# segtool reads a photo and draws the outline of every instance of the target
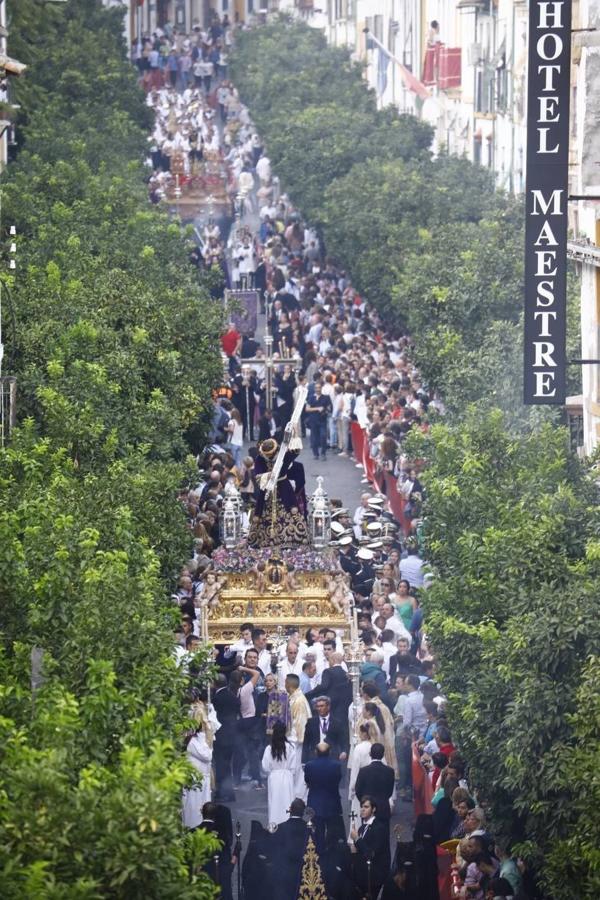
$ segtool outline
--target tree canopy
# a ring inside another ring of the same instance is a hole
[[[543,889],[556,900],[597,896],[599,866],[592,816],[600,715],[591,693],[598,666],[596,487],[570,449],[553,411],[527,408],[522,403],[523,202],[495,191],[491,173],[465,160],[428,154],[429,135],[424,124],[390,110],[379,110],[346,51],[326,47],[323,37],[304,25],[282,20],[243,35],[234,53],[233,69],[283,185],[301,211],[321,227],[327,252],[345,267],[356,289],[377,306],[388,328],[411,333],[414,359],[429,386],[440,390],[448,415],[426,435],[413,434],[403,449],[411,459],[427,459],[424,533],[427,561],[435,578],[423,598],[428,633],[438,658],[443,691],[449,696],[449,724],[470,765],[469,777],[491,817],[491,828],[514,842],[537,866]],[[571,272],[569,284],[570,348],[578,347],[578,282]],[[394,132],[387,142],[378,129],[384,117]],[[577,393],[576,374],[568,387]]]
[[[200,867],[214,847],[206,834],[184,835],[181,824],[181,789],[193,779],[181,751],[187,720],[186,679],[173,660],[173,627],[179,619],[169,601],[173,579],[190,552],[190,537],[177,494],[192,475],[185,434],[192,425],[202,433],[212,410],[211,390],[222,374],[218,339],[222,325],[220,307],[188,261],[189,245],[178,224],[148,205],[143,165],[149,115],[124,49],[121,13],[92,0],[71,0],[61,8],[26,0],[10,1],[11,51],[29,66],[17,87],[20,109],[18,154],[3,176],[3,223],[16,225],[18,270],[4,279],[6,368],[17,377],[19,425],[0,454],[0,657],[2,752],[0,756],[0,880],[5,897],[211,897],[214,889]],[[39,685],[31,684],[40,658]]]
[[[361,77],[361,64],[352,61],[347,50],[328,46],[323,35],[305,24],[280,17],[264,27],[241,33],[232,58],[232,74],[266,144],[274,169],[294,203],[313,224],[320,226],[327,252],[350,271],[354,286],[384,314],[388,327],[405,327],[415,338],[415,359],[428,383],[441,391],[455,416],[461,415],[470,403],[497,404],[508,413],[507,424],[517,429],[553,415],[548,411],[515,410],[514,398],[522,395],[521,335],[520,320],[523,291],[523,209],[521,201],[494,191],[492,173],[461,158],[430,155],[432,132],[428,125],[391,107],[378,110],[374,94]],[[502,361],[506,378],[478,378],[477,369],[487,372],[495,365],[488,352],[502,333],[512,338]],[[571,272],[571,346],[575,348],[579,331],[576,324],[578,280]],[[448,378],[450,361],[452,371],[475,371],[475,379]],[[569,391],[578,392],[579,372],[570,371]]]

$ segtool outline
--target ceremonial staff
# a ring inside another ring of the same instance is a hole
[[[296,449],[290,445],[294,437],[296,427],[299,422],[306,400],[308,388],[303,385],[298,388],[298,394],[295,406],[290,420],[286,426],[283,439],[277,456],[266,485],[266,494],[267,498],[272,492],[275,492],[277,483],[285,455],[288,449]]]
[[[236,828],[235,835],[236,839],[233,852],[236,859],[237,871],[237,892],[238,900],[242,900],[243,896],[243,892],[241,874],[241,856],[242,850],[241,833],[241,825],[239,819],[236,823]]]

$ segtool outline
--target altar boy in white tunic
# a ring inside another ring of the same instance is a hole
[[[268,823],[280,824],[287,820],[291,803],[294,798],[294,783],[296,771],[296,756],[294,748],[286,737],[286,725],[281,722],[276,722],[273,727],[271,742],[265,749],[262,760],[262,768],[268,776]]]
[[[183,824],[185,828],[197,828],[202,820],[202,808],[203,804],[210,801],[212,793],[211,786],[211,776],[212,748],[208,746],[205,734],[200,724],[196,733],[192,736],[187,745],[186,752],[187,760],[202,777],[202,784],[183,790],[182,812]]]

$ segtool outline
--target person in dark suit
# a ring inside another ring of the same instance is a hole
[[[222,805],[208,802],[202,806],[203,820],[197,828],[215,835],[222,842],[222,847],[219,853],[212,856],[204,866],[204,870],[214,882],[220,885],[222,900],[231,900],[232,896],[231,883],[232,870],[234,861],[231,854],[231,848],[233,837],[233,829],[230,809]]]
[[[327,851],[340,837],[345,838],[345,834],[339,789],[342,773],[340,762],[330,758],[330,744],[321,741],[316,747],[317,757],[306,763],[304,770],[305,781],[308,788],[308,805],[314,810],[315,840],[317,850],[320,854]]]
[[[309,703],[318,697],[323,695],[330,698],[332,716],[340,721],[344,715],[347,719],[348,708],[352,700],[352,686],[347,673],[341,665],[342,655],[334,652],[330,658],[330,666],[323,671],[320,684],[305,695]]]
[[[356,780],[355,791],[357,799],[362,802],[363,796],[371,796],[374,800],[378,809],[377,815],[378,819],[386,823],[389,830],[389,822],[391,817],[390,802],[394,789],[395,777],[393,768],[383,762],[385,751],[383,744],[375,742],[371,747],[370,754],[372,762],[360,769]]]
[[[345,573],[350,574],[353,579],[358,574],[361,568],[360,562],[356,559],[354,555],[356,551],[352,544],[342,544],[339,551],[339,560],[340,566]]]
[[[224,675],[218,675],[216,683],[216,690],[213,696],[213,705],[218,719],[221,725],[215,736],[214,749],[216,791],[214,799],[219,801],[230,802],[235,801],[235,794],[233,789],[232,766],[232,761],[237,731],[237,722],[240,712],[240,701],[237,693],[229,689]]]
[[[352,700],[352,686],[347,673],[342,666],[343,655],[334,651],[329,657],[329,667],[323,671],[321,682],[314,690],[305,695],[310,703],[316,696],[325,696],[329,697],[332,718],[341,725],[340,744],[346,753],[349,748],[349,729],[348,710]],[[326,648],[329,642],[326,641],[324,645]]]
[[[289,900],[296,896],[301,875],[304,855],[308,836],[308,827],[303,818],[306,806],[303,800],[295,798],[290,805],[290,816],[288,820],[280,824],[274,836],[273,857],[273,862],[277,877],[275,885],[275,900]]]
[[[314,757],[315,751],[319,743],[326,743],[331,749],[331,755],[342,762],[346,760],[348,751],[347,736],[347,729],[344,728],[344,724],[334,718],[331,712],[331,705],[329,697],[322,695],[317,697],[314,704],[316,712],[306,725],[302,753],[302,763],[304,764]]]
[[[391,864],[389,828],[378,816],[378,809],[373,798],[365,795],[361,802],[360,812],[361,824],[358,830],[353,826],[350,834],[352,845],[354,883],[357,897],[375,900],[388,876]]]
[[[242,885],[242,894],[245,900],[264,900],[264,898],[274,896],[274,885],[277,880],[273,868],[273,849],[275,837],[266,830],[258,820],[252,820],[249,840],[241,871]]]

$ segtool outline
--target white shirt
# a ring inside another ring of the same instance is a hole
[[[408,640],[410,645],[412,638],[411,634],[406,628],[401,619],[397,615],[393,615],[391,618],[387,619],[385,628],[393,631],[396,637],[396,641],[401,638],[404,638]]]
[[[325,741],[328,731],[331,716],[330,714],[325,717],[319,717],[320,743],[326,742]]]
[[[389,642],[384,642],[381,646],[381,651],[384,655],[384,660],[382,668],[385,673],[387,678],[389,679],[389,675],[390,661],[391,657],[397,653],[397,647],[393,644]]]
[[[400,574],[401,578],[409,581],[411,587],[419,588],[422,587],[424,579],[422,570],[424,563],[417,555],[412,554],[400,561],[399,566]]]
[[[368,507],[366,508],[361,505],[355,511],[353,518],[355,536],[359,540],[362,536],[362,524],[365,514],[369,511]]]
[[[230,651],[236,653],[240,653],[243,657],[247,649],[253,648],[252,640],[247,641],[241,638],[239,640],[230,646]]]
[[[303,661],[298,654],[294,663],[290,663],[287,657],[278,665],[278,681],[280,690],[283,690],[285,686],[285,680],[288,674],[294,674],[299,677],[302,672]]]
[[[315,657],[315,661],[318,668],[319,664],[319,661],[323,661],[324,658],[323,645],[319,640],[309,646],[305,640],[299,643],[299,651],[298,655],[305,662],[307,653],[313,653]]]
[[[368,819],[363,821],[361,827],[363,828],[362,833],[358,836],[363,839],[369,828],[373,823],[375,819],[375,816],[372,816]]]
[[[263,675],[271,674],[271,659],[272,659],[270,651],[266,649],[260,651],[258,659],[258,668],[262,671]]]

